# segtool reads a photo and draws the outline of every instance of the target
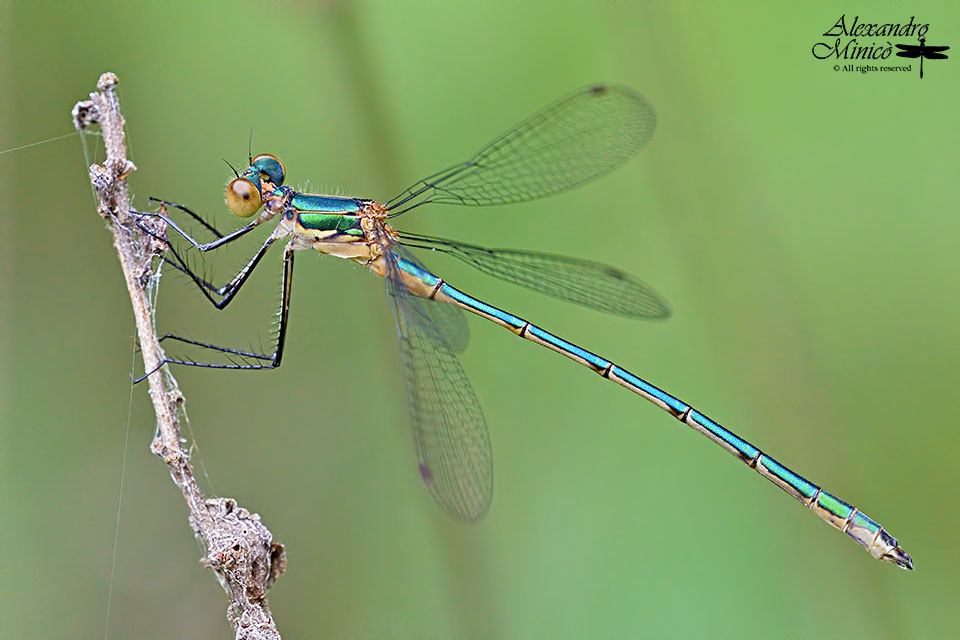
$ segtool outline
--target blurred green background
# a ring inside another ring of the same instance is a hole
[[[640,89],[658,109],[658,133],[639,158],[595,184],[544,201],[488,210],[429,207],[403,218],[405,229],[498,246],[533,248],[606,261],[641,276],[669,299],[675,314],[668,322],[639,324],[536,296],[438,257],[427,262],[454,284],[613,359],[670,390],[886,525],[916,560],[913,574],[877,561],[710,443],[640,399],[490,324],[471,318],[472,346],[462,357],[488,417],[495,454],[494,506],[482,524],[466,527],[447,518],[421,486],[415,469],[391,317],[380,281],[347,262],[303,253],[298,261],[287,355],[281,370],[258,374],[176,370],[191,417],[195,461],[205,488],[258,512],[288,551],[289,568],[269,597],[284,637],[744,637],[748,636],[945,637],[958,631],[958,320],[960,316],[957,196],[959,10],[948,3],[828,3],[765,7],[749,3],[282,3],[0,3],[0,150],[70,132],[69,111],[105,70],[117,72],[136,172],[129,181],[139,207],[153,194],[188,204],[228,228],[236,223],[223,206],[224,158],[242,165],[253,126],[255,151],[280,155],[293,186],[387,200],[414,179],[462,159],[500,131],[562,94],[591,81],[612,81]],[[223,592],[200,564],[180,496],[148,446],[154,427],[145,387],[130,388],[134,328],[111,240],[95,212],[77,137],[0,156],[2,252],[2,628],[3,637],[94,638],[104,634],[126,427],[129,435],[109,629],[110,638],[230,638]],[[810,50],[843,13],[871,22],[929,22],[928,43],[952,45],[951,60],[926,63],[924,73],[837,73]],[[158,327],[240,346],[266,341],[277,299],[281,255],[275,251],[228,312],[218,313],[172,272],[161,287]],[[210,260],[221,278],[244,261],[255,241]]]

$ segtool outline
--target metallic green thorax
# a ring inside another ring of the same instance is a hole
[[[299,224],[306,229],[324,231],[339,231],[346,234],[359,236],[364,235],[359,223],[359,216],[350,214],[360,213],[361,204],[354,198],[312,194],[296,193],[289,204],[296,211]]]
[[[303,212],[317,212],[337,214],[359,213],[361,209],[360,203],[356,198],[314,194],[296,193],[291,200],[290,204],[293,208]]]

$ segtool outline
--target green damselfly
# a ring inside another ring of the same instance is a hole
[[[167,334],[166,338],[245,359],[243,363],[205,363],[169,358],[162,363],[242,370],[272,369],[280,365],[288,321],[294,256],[297,250],[312,249],[359,263],[384,278],[396,324],[420,475],[433,496],[446,511],[462,521],[477,521],[488,511],[492,495],[492,455],[486,423],[476,396],[455,354],[466,346],[468,330],[461,310],[471,312],[568,358],[633,391],[724,448],[868,550],[872,556],[912,570],[912,561],[889,533],[862,512],[795,473],[689,405],[608,360],[567,341],[527,321],[464,293],[427,269],[408,249],[429,249],[449,254],[491,275],[560,298],[609,313],[638,318],[663,318],[670,314],[667,305],[654,290],[624,272],[596,262],[522,250],[495,249],[397,230],[389,221],[427,202],[477,206],[515,203],[551,195],[596,178],[621,165],[650,141],[657,123],[654,110],[645,98],[622,86],[592,85],[571,93],[502,134],[464,162],[424,178],[388,201],[298,192],[284,184],[286,170],[279,158],[266,153],[249,158],[249,166],[227,186],[227,205],[237,215],[254,221],[224,235],[187,207],[161,199],[161,213],[134,213],[160,218],[197,249],[205,252],[227,244],[270,220],[280,220],[272,233],[235,277],[219,288],[195,274],[172,245],[169,263],[189,275],[211,303],[221,310],[230,303],[273,243],[285,239],[281,304],[276,346],[272,354],[238,350]],[[170,217],[169,208],[176,208],[201,224],[217,238],[205,243],[196,240]],[[146,232],[161,237],[141,220],[137,224]]]

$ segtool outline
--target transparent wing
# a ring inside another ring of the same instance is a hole
[[[452,305],[419,298],[421,310],[428,319],[432,321],[439,334],[454,353],[463,352],[469,343],[469,327],[463,310]],[[401,257],[413,263],[425,271],[429,271],[412,253],[399,244],[393,244],[391,248]]]
[[[491,503],[493,479],[491,446],[484,417],[478,400],[461,366],[426,309],[431,305],[441,304],[412,295],[403,282],[395,257],[388,252],[387,290],[397,325],[404,383],[413,425],[415,446],[421,478],[435,499],[448,513],[462,521],[473,522],[483,517]]]
[[[670,317],[669,305],[657,292],[643,282],[620,270],[604,264],[570,257],[524,250],[502,249],[489,249],[475,245],[446,239],[400,232],[401,242],[407,246],[435,250],[451,255],[490,275],[566,301],[572,302],[607,313],[636,318],[660,319]]]
[[[394,217],[428,202],[481,206],[521,202],[551,195],[596,178],[616,168],[647,144],[653,134],[656,124],[655,111],[644,97],[628,88],[608,85],[591,85],[569,94],[509,130],[488,144],[467,161],[422,179],[386,204]]]

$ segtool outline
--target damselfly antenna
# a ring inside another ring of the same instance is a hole
[[[239,173],[231,163],[225,159],[223,159],[226,164],[228,165],[235,175],[236,178],[240,178],[240,174]]]

